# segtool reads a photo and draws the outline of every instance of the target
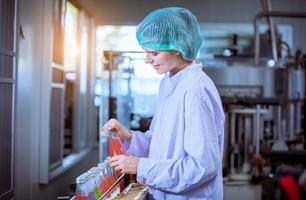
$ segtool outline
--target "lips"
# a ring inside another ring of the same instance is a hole
[[[152,67],[156,70],[160,69],[159,68],[159,65],[155,65]]]

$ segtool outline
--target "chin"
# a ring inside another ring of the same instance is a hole
[[[160,74],[165,74],[165,72],[161,71],[156,71],[156,73],[162,75]]]
[[[163,71],[159,69],[155,69],[156,73],[159,74],[163,74],[164,72]]]

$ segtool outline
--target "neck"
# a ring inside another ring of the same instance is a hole
[[[182,70],[188,66],[192,63],[192,61],[182,60],[183,61],[179,62],[177,66],[172,70],[171,71],[171,76],[175,75],[176,73]]]

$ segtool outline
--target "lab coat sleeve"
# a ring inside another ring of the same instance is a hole
[[[132,155],[140,157],[147,157],[149,153],[150,144],[153,130],[154,126],[154,119],[153,117],[149,130],[143,133],[144,132],[136,131],[131,131],[132,135],[131,141],[130,142],[124,141],[123,142],[124,145],[128,155]]]
[[[184,149],[186,156],[180,159],[155,160],[148,158],[141,158],[139,164],[137,172],[137,182],[144,183],[154,188],[170,192],[179,193],[187,191],[200,186],[212,189],[214,187],[207,187],[216,176],[221,167],[222,155],[222,148],[219,141],[220,136],[215,125],[216,118],[215,117],[214,109],[207,95],[204,100],[197,97],[198,100],[191,104],[190,108],[186,107],[185,121],[186,123],[184,137]]]

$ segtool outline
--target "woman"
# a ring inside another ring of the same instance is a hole
[[[149,186],[150,199],[169,199],[173,200],[188,199],[223,199],[222,166],[223,140],[224,116],[222,105],[218,92],[210,78],[202,70],[202,65],[194,61],[202,42],[198,22],[191,12],[183,8],[171,7],[153,11],[143,20],[137,28],[137,40],[146,53],[145,61],[153,66],[158,74],[165,74],[160,84],[156,113],[148,131],[144,133],[137,131],[129,131],[115,119],[109,120],[104,126],[105,133],[114,127],[126,146],[128,155],[120,155],[110,158],[110,165],[118,171],[128,174],[137,174],[137,181]]]

